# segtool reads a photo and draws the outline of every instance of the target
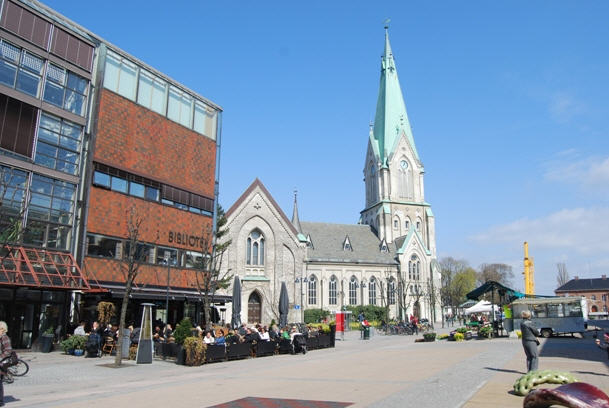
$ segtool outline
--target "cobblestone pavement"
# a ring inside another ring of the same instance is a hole
[[[442,341],[430,343],[414,343],[415,336],[374,336],[368,341],[358,340],[358,333],[347,333],[345,341],[338,341],[335,349],[316,350],[303,355],[285,355],[218,363],[195,367],[180,366],[168,361],[156,360],[151,364],[141,366],[128,361],[119,369],[104,366],[113,362],[113,358],[89,359],[64,355],[60,353],[23,353],[22,357],[30,362],[30,373],[5,387],[7,407],[148,407],[152,405],[204,407],[246,397],[288,398],[352,402],[357,407],[369,406],[378,407],[521,407],[523,399],[509,393],[514,382],[524,371],[524,357],[520,341],[513,339],[474,340],[459,343]],[[581,379],[607,391],[609,387],[609,372],[607,368],[607,354],[596,349],[590,336],[586,339],[549,339],[543,344],[540,368],[554,368],[572,372]],[[439,334],[449,330],[439,329]]]

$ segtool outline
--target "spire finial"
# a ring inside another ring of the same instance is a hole
[[[297,197],[297,190],[295,187],[294,192],[294,205],[293,210],[292,223],[298,232],[300,233],[302,232],[302,228],[300,224],[298,212]]]
[[[391,19],[389,18],[387,18],[384,22],[384,26],[385,30],[388,30]]]

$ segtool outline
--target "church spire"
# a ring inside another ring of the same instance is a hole
[[[302,228],[300,224],[298,213],[297,200],[297,190],[294,190],[294,197],[293,214],[291,222],[296,229],[298,233],[302,233]]]
[[[407,139],[417,160],[419,160],[415,145],[397,73],[396,67],[389,40],[388,31],[388,23],[385,26],[385,45],[384,52],[381,63],[381,73],[380,82],[372,140],[375,152],[382,166],[386,166],[388,159],[394,152],[398,141],[403,134]]]

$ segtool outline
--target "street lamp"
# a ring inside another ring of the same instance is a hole
[[[308,279],[305,277],[295,278],[295,283],[300,283],[300,300],[301,318],[301,322],[304,322],[304,317],[303,312],[304,314],[303,299],[303,293],[304,295],[303,288],[303,283],[307,283]]]
[[[165,251],[165,262],[167,266],[167,280],[166,297],[166,301],[165,318],[166,322],[164,323],[168,324],[169,322],[169,315],[168,311],[169,307],[169,301],[170,279],[170,253],[169,251]]]

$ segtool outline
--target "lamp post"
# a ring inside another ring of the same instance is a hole
[[[304,295],[303,288],[303,283],[307,283],[308,281],[306,277],[295,278],[295,283],[300,283],[300,300],[301,318],[301,322],[304,322],[304,316],[303,297],[303,293]]]
[[[170,255],[169,251],[165,251],[165,261],[167,265],[167,280],[166,297],[165,320],[167,325],[169,322],[169,316],[168,312],[169,306],[169,301],[170,279]]]

